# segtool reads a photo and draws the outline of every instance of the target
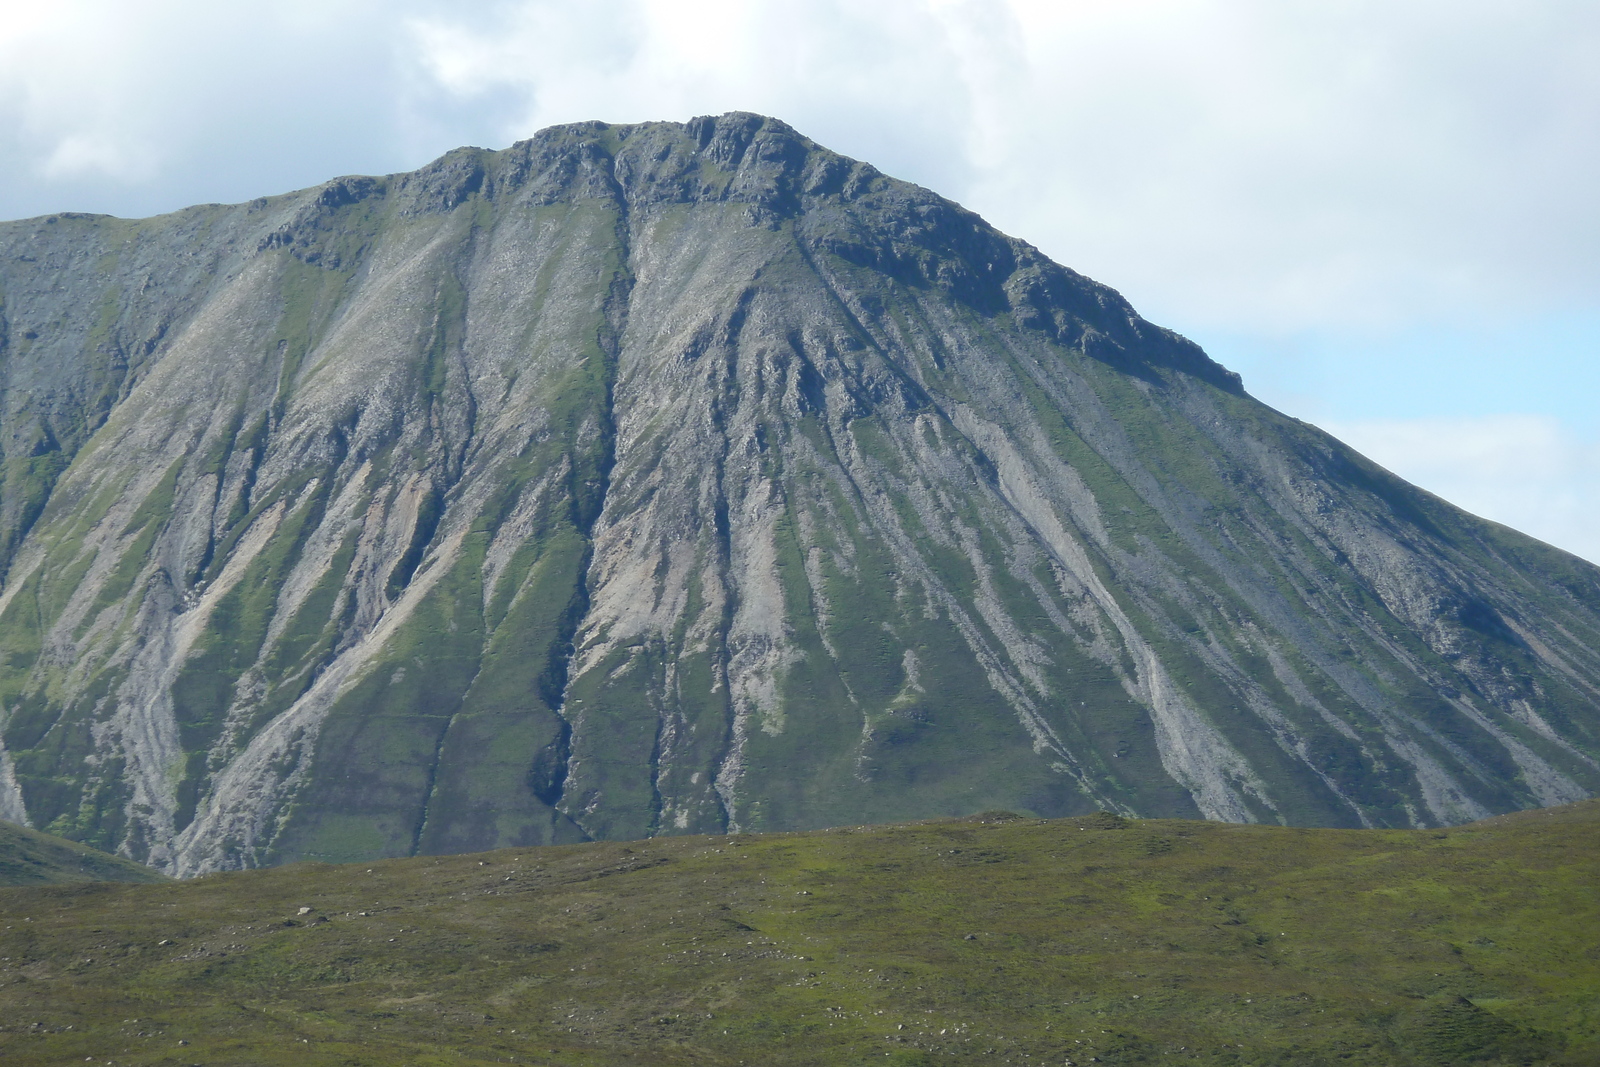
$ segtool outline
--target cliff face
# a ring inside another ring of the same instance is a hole
[[[344,859],[658,833],[801,828],[1015,807],[1049,815],[1090,809],[1310,825],[1429,825],[1587,796],[1600,782],[1600,568],[1459,511],[1384,472],[1326,435],[1257,403],[1194,345],[1143,320],[1114,292],[1056,265],[948,201],[822,149],[775,120],[736,114],[678,124],[560,126],[502,152],[462,149],[411,175],[341,179],[303,193],[137,221],[69,215],[0,224],[0,706],[0,816],[111,848],[177,874],[306,858]]]

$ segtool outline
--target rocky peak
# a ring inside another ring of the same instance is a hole
[[[819,147],[777,120],[737,113],[678,124],[556,126],[501,152],[464,147],[411,174],[341,179],[299,193],[139,220],[67,216],[0,224],[0,566],[0,813],[182,874],[303,858],[345,859],[659,833],[796,828],[1010,808],[1048,814],[1106,811],[1317,825],[1428,825],[1582,797],[1600,784],[1600,571],[1411,488],[1318,431],[1260,405],[1193,343],[1145,321],[1114,291],[1058,265],[948,200]]]

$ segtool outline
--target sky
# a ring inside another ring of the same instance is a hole
[[[1463,507],[1600,562],[1600,104],[1600,5],[1590,0],[852,0],[140,0],[0,0],[0,219],[72,210],[134,216],[303,188],[340,174],[410,170],[460,144],[501,148],[549,124],[590,119],[627,122],[747,110],[777,115],[818,142],[959,201],[1065,264],[1118,289],[1148,318],[1193,337],[1273,407],[1327,428],[1397,473]]]

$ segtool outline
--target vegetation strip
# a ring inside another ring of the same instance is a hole
[[[0,889],[0,1059],[9,1064],[595,1064],[1295,1064],[1583,1064],[1600,1062],[1600,849],[1600,801],[1434,831],[1295,829],[1102,816],[1041,821],[999,812],[962,820],[793,834],[664,838],[341,865],[308,864],[155,885],[101,883]]]

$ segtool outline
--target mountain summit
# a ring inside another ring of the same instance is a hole
[[[341,860],[667,833],[804,828],[1015,808],[1046,815],[1091,811],[1312,825],[1429,826],[1579,799],[1600,786],[1600,568],[1455,508],[1397,479],[1322,432],[1261,405],[1193,343],[1142,320],[1116,292],[1065,269],[951,202],[819,147],[777,120],[737,113],[679,123],[563,125],[500,152],[461,149],[412,174],[340,179],[301,193],[135,221],[71,214],[0,224],[0,725],[0,816],[115,850],[177,875],[310,858]]]

